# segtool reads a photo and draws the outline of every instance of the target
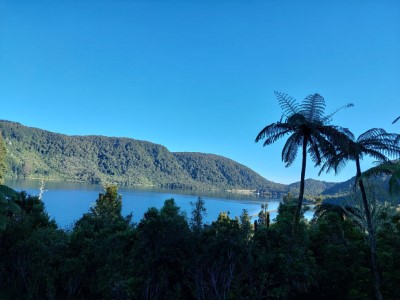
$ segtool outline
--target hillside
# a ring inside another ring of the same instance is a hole
[[[195,189],[254,189],[261,188],[271,190],[282,189],[283,185],[273,183],[265,179],[250,169],[229,159],[217,155],[194,153],[172,153],[164,146],[145,141],[141,141],[128,138],[122,138],[98,136],[70,136],[24,126],[16,122],[0,121],[0,131],[5,141],[7,150],[8,170],[6,177],[11,178],[25,178],[29,179],[43,177],[49,180],[59,180],[82,181],[96,183],[102,183],[111,182],[126,185],[157,186],[161,187]]]
[[[220,156],[211,154],[197,153],[178,152],[173,153],[185,171],[190,175],[192,179],[203,184],[209,185],[216,184],[228,188],[234,187],[247,189],[262,188],[275,192],[280,191],[285,191],[286,189],[285,185],[268,181],[258,174],[249,168],[230,159]]]
[[[321,181],[312,179],[306,179],[305,182],[305,196],[314,196],[322,194],[322,193],[328,189],[330,189],[337,185],[337,183]],[[290,184],[287,186],[287,190],[291,193],[295,195],[299,194],[300,186],[300,182],[297,182]]]
[[[321,193],[323,196],[340,195],[344,195],[350,193],[354,190],[355,182],[355,177],[353,177],[348,180],[347,181],[338,183],[333,186],[329,188],[328,188]],[[389,186],[389,176],[384,174],[381,175],[375,176],[374,176],[365,181],[365,184],[369,184],[375,187],[379,187],[379,188],[384,190],[387,191]]]
[[[353,189],[355,185],[355,177],[352,177],[352,178],[344,182],[337,183],[321,192],[321,194],[325,196],[336,195],[341,195],[350,193]]]
[[[286,185],[272,182],[267,180],[249,168],[228,158],[212,154],[180,152],[171,152],[165,147],[161,145],[129,138],[125,138],[98,136],[70,136],[25,126],[15,122],[5,121],[0,121],[0,131],[6,144],[8,168],[6,178],[24,178],[28,179],[45,178],[49,180],[78,181],[96,183],[116,183],[120,185],[156,186],[156,187],[209,190],[213,189],[222,190],[235,189],[258,190],[264,193],[282,193],[290,192],[297,196],[299,189],[299,182]],[[326,182],[312,179],[307,179],[305,183],[305,196],[310,199],[314,196],[335,197],[349,193],[354,185],[354,177],[347,181],[339,183]],[[374,181],[384,186],[388,186],[386,176],[376,177]]]

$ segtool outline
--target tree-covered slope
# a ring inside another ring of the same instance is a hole
[[[321,194],[324,196],[341,195],[345,195],[354,191],[355,183],[355,177],[353,177],[348,180],[347,181],[338,183],[329,188],[325,189]],[[366,185],[370,185],[374,187],[376,189],[382,189],[386,191],[390,190],[389,189],[389,180],[390,176],[384,174],[380,174],[378,175],[372,176],[368,179],[364,179]]]
[[[1,121],[0,128],[6,144],[9,169],[7,176],[12,177],[22,177],[29,178],[44,177],[50,179],[75,180],[95,182],[113,182],[130,185],[166,185],[178,182],[194,185],[191,179],[182,169],[172,154],[164,147],[153,143],[126,138],[113,138],[101,136],[69,136],[50,132],[34,128],[27,127],[17,123]]]
[[[180,152],[177,152],[172,154],[174,154],[183,169],[190,175],[192,179],[203,184],[210,185],[216,184],[228,188],[236,188],[253,189],[257,188],[262,189],[266,189],[270,191],[285,191],[285,185],[272,182],[267,180],[249,168],[230,159],[220,156],[212,154]]]
[[[310,178],[305,180],[305,195],[308,196],[314,196],[319,195],[324,192],[324,191],[333,187],[337,185],[337,183],[321,181],[319,180],[315,180]],[[300,182],[294,182],[296,183],[289,184],[287,187],[288,191],[295,195],[299,193],[300,186]]]
[[[18,123],[6,121],[0,121],[0,130],[6,145],[8,169],[6,176],[10,178],[34,178],[43,177],[50,180],[74,180],[101,183],[109,182],[127,185],[149,185],[174,188],[207,189],[217,189],[240,188],[247,189],[266,188],[273,189],[282,185],[271,183],[253,171],[231,160],[213,155],[190,153],[181,154],[169,152],[164,146],[148,142],[125,138],[97,136],[69,136],[24,126]]]
[[[355,185],[355,177],[352,177],[352,178],[344,182],[337,183],[321,192],[322,195],[327,196],[338,195],[342,195],[350,193],[353,189]]]

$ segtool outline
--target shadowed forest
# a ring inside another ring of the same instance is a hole
[[[292,235],[292,223],[296,202],[293,198],[286,197],[279,207],[279,216],[269,224],[268,216],[261,211],[256,228],[245,210],[238,219],[231,219],[227,213],[221,213],[217,220],[205,226],[202,221],[206,209],[201,198],[194,204],[190,216],[185,216],[175,204],[173,199],[166,200],[162,209],[149,208],[138,224],[132,224],[130,216],[121,216],[122,203],[115,186],[107,188],[104,194],[100,194],[95,205],[68,231],[58,229],[56,223],[49,218],[40,199],[21,193],[17,193],[2,186],[1,202],[0,253],[0,298],[5,299],[348,299],[373,299],[374,295],[370,266],[368,241],[363,230],[346,211],[336,206],[322,206],[312,221],[307,223],[301,216],[295,235]],[[389,299],[396,299],[400,286],[400,214],[387,207],[376,216],[379,265],[383,275],[382,294]],[[10,200],[5,200],[4,195],[8,195]]]

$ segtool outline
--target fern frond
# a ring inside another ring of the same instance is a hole
[[[384,129],[378,128],[372,128],[363,133],[358,137],[357,142],[362,143],[363,141],[372,140],[376,140],[380,136],[386,134],[386,132]]]
[[[301,113],[310,121],[322,121],[325,110],[325,106],[326,106],[324,98],[320,95],[316,93],[317,94],[310,95],[306,97],[303,101],[301,105]]]
[[[379,161],[384,162],[388,162],[389,160],[389,159],[384,153],[383,149],[370,149],[364,148],[363,150],[363,154],[368,155],[373,158]]]
[[[294,162],[297,155],[299,149],[302,143],[302,138],[303,138],[300,134],[296,133],[294,133],[294,134],[290,136],[286,142],[282,151],[282,161],[286,163],[286,167],[288,167]]]
[[[292,115],[298,113],[299,113],[299,106],[294,98],[284,93],[283,93],[276,91],[274,92],[276,96],[283,111],[283,113],[287,118]]]
[[[255,140],[255,142],[257,142],[263,139],[265,139],[263,146],[265,146],[273,143],[284,136],[288,133],[292,131],[292,127],[289,125],[285,123],[272,123],[264,128],[264,129],[260,131]]]

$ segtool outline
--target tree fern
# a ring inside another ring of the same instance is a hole
[[[302,103],[298,104],[295,99],[285,93],[275,92],[276,96],[283,111],[283,115],[286,119],[273,123],[265,127],[260,131],[255,140],[257,142],[265,138],[263,146],[270,145],[288,134],[290,135],[284,146],[282,153],[282,160],[288,168],[292,164],[297,156],[299,148],[302,148],[302,161],[300,185],[300,191],[296,209],[293,220],[293,233],[295,232],[300,216],[304,194],[305,175],[307,156],[307,151],[315,165],[320,165],[325,158],[332,157],[336,150],[335,146],[332,145],[332,141],[345,139],[341,136],[346,136],[349,132],[348,130],[337,126],[328,126],[324,122],[330,120],[331,115],[327,117],[324,116],[325,108],[325,100],[321,95],[317,94],[310,95],[304,99]],[[343,107],[349,107],[349,105]]]
[[[274,92],[276,96],[283,111],[283,114],[287,117],[291,116],[291,115],[299,113],[299,106],[294,98],[284,93],[278,92],[276,91]]]
[[[301,105],[301,114],[302,114],[310,121],[316,122],[321,121],[324,115],[325,109],[325,102],[324,98],[320,95],[316,93],[317,94],[310,95],[306,97],[303,101]]]

